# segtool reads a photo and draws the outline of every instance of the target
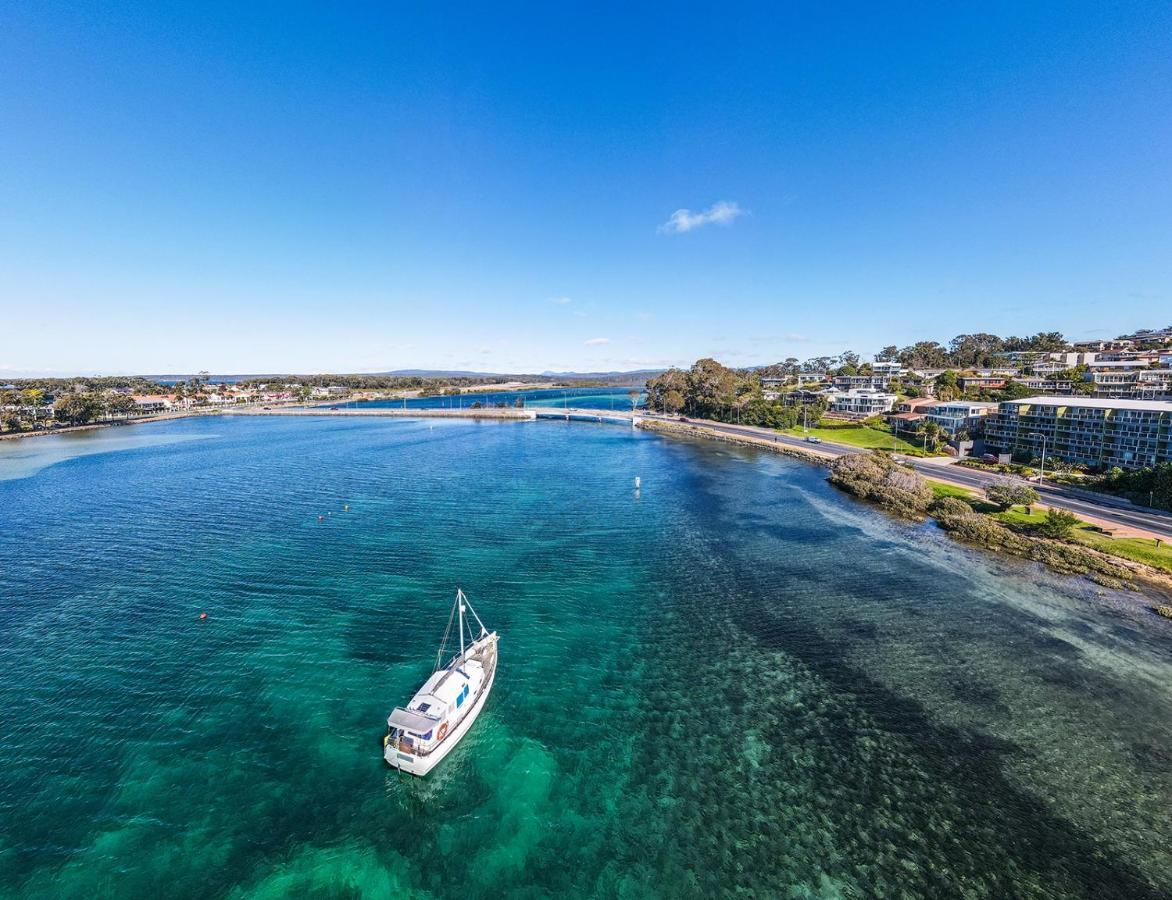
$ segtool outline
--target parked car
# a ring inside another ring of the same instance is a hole
[[[679,420],[679,421],[683,423],[686,423],[690,421],[687,417],[681,416],[680,415]]]

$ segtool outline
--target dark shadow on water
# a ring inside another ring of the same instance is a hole
[[[1002,769],[1007,756],[1021,752],[1016,745],[981,734],[939,725],[916,699],[895,694],[861,670],[842,662],[844,649],[808,630],[791,640],[791,632],[763,616],[736,616],[736,624],[763,646],[796,657],[840,693],[853,697],[885,732],[902,736],[934,781],[946,786],[959,797],[967,818],[954,824],[962,836],[957,839],[957,851],[962,848],[974,875],[991,873],[1008,858],[1043,883],[1061,884],[1083,896],[1127,900],[1167,897],[1152,887],[1138,870],[1118,859],[1112,848],[1104,847],[1067,820],[1050,812],[1038,799],[1015,788]],[[834,736],[847,753],[855,735],[845,731]],[[784,733],[775,738],[784,742]]]

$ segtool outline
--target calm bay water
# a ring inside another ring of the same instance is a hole
[[[1172,893],[1172,625],[1143,611],[1140,599],[959,548],[927,526],[902,525],[836,494],[819,469],[752,451],[582,423],[232,418],[191,420],[20,442],[0,450],[0,893],[20,897],[553,896],[1013,897],[1157,897]],[[384,769],[378,751],[386,716],[428,673],[457,582],[501,636],[501,671],[487,709],[461,746],[423,782]]]
[[[527,407],[563,407],[608,410],[629,410],[631,405],[630,390],[638,391],[637,403],[642,403],[644,396],[642,388],[622,387],[595,387],[593,388],[539,389],[520,391],[499,391],[470,393],[457,396],[420,397],[403,400],[384,400],[363,402],[354,405],[365,408],[377,408],[438,409],[469,407],[477,401],[488,407],[502,402],[511,408],[518,399]]]

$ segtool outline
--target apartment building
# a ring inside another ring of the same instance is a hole
[[[986,422],[986,443],[991,448],[1020,457],[1040,457],[1044,443],[1047,456],[1098,468],[1137,468],[1172,461],[1172,402],[1141,400],[1036,396],[1002,403],[995,414],[989,416]]]

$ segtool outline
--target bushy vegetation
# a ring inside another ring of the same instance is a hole
[[[1114,468],[1098,478],[1085,483],[1087,487],[1122,496],[1142,505],[1150,504],[1157,508],[1172,510],[1172,461],[1153,466],[1130,470]]]
[[[647,381],[647,408],[659,411],[769,428],[792,428],[801,420],[803,409],[765,398],[761,385],[761,374],[756,371],[731,369],[710,358],[697,361],[688,371],[673,368]],[[824,403],[812,403],[806,407],[806,418],[816,423],[826,408]]]
[[[1081,522],[1076,516],[1064,510],[1052,508],[1048,510],[1046,516],[1033,526],[1034,533],[1044,537],[1054,539],[1065,539],[1069,537],[1074,529]]]
[[[1041,562],[1062,573],[1085,575],[1100,583],[1114,584],[1131,579],[1130,571],[1105,559],[1099,554],[1086,548],[1047,538],[1038,526],[1034,526],[1036,537],[1017,532],[974,510],[970,504],[959,498],[950,496],[941,498],[932,504],[930,511],[940,525],[955,538],[990,549]]]
[[[861,498],[872,501],[897,514],[912,518],[921,517],[933,502],[934,494],[927,482],[910,468],[896,464],[888,455],[874,452],[869,454],[853,454],[838,458],[832,465],[829,480],[837,486]]]

